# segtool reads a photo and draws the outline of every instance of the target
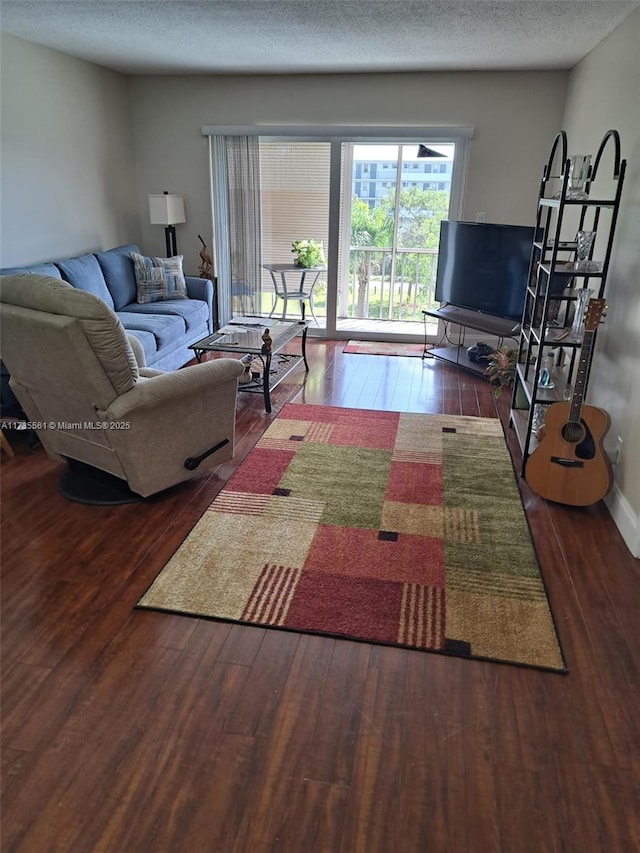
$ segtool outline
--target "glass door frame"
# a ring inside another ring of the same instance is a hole
[[[327,261],[327,312],[325,329],[310,329],[309,334],[334,339],[347,339],[353,335],[337,330],[337,305],[340,241],[340,213],[342,204],[341,187],[348,187],[342,168],[342,143],[380,144],[441,143],[453,143],[455,147],[450,198],[449,216],[453,219],[462,219],[464,189],[468,165],[470,144],[474,131],[473,126],[436,126],[428,125],[397,127],[384,126],[296,125],[203,125],[201,131],[203,136],[249,135],[301,141],[330,142],[329,229],[329,243],[325,250]],[[215,230],[215,216],[212,200],[211,207],[212,235]],[[383,339],[383,335],[365,335],[371,339]],[[215,187],[211,175],[212,199]]]
[[[424,127],[417,135],[414,128],[386,128],[384,135],[332,137],[331,144],[329,245],[327,255],[327,303],[326,336],[333,339],[347,339],[353,336],[353,332],[337,330],[337,315],[339,284],[339,271],[348,267],[348,258],[350,247],[345,241],[340,246],[341,215],[345,223],[350,216],[353,158],[343,158],[343,144],[388,144],[403,145],[415,143],[433,144],[446,143],[455,145],[452,173],[449,207],[449,218],[462,219],[464,189],[466,182],[470,143],[473,133],[471,128],[432,128]],[[385,334],[372,332],[364,334],[359,332],[358,337],[372,340],[388,338]],[[424,335],[421,328],[418,335]]]

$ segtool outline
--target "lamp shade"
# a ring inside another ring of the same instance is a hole
[[[152,194],[148,195],[149,201],[150,224],[169,225],[173,225],[186,222],[184,203],[183,196],[166,194]]]

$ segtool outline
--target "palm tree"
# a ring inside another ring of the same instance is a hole
[[[352,200],[351,219],[351,247],[376,246],[387,247],[392,241],[393,220],[388,208],[381,206],[370,208],[368,204],[359,198],[354,196]],[[371,253],[367,252],[361,252],[356,255],[355,273],[358,280],[357,317],[366,317],[366,297],[372,270]]]

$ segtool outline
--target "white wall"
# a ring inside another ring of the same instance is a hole
[[[1,87],[0,162],[2,173],[0,208],[0,267],[65,257],[140,239],[139,214],[133,189],[134,177],[128,77],[3,34],[1,38]]]
[[[606,445],[613,449],[617,435],[623,436],[624,443],[620,466],[616,469],[616,483],[609,500],[610,509],[632,552],[640,557],[640,49],[640,10],[637,10],[573,69],[570,75],[562,125],[567,130],[570,153],[595,153],[604,134],[611,128],[617,129],[621,135],[622,155],[628,162],[628,166],[606,293],[608,311],[605,324],[599,329],[587,401],[608,411],[613,422]],[[610,175],[613,168],[612,147],[603,162]]]
[[[567,75],[563,72],[526,72],[511,74],[489,72],[477,74],[461,73],[343,75],[318,76],[134,77],[131,85],[138,199],[142,218],[144,243],[159,253],[164,247],[162,228],[147,225],[146,194],[167,191],[185,193],[187,224],[177,227],[179,251],[185,253],[185,268],[197,269],[200,232],[207,242],[210,232],[207,141],[201,136],[201,125],[231,124],[310,125],[473,125],[476,130],[471,147],[464,216],[473,220],[477,211],[486,211],[488,221],[534,224],[535,204],[542,170],[552,141],[559,129]]]

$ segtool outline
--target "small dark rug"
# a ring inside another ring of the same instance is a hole
[[[424,350],[424,344],[383,342],[375,341],[365,341],[349,340],[342,352],[353,354],[388,355],[389,356],[401,356],[422,357]]]

